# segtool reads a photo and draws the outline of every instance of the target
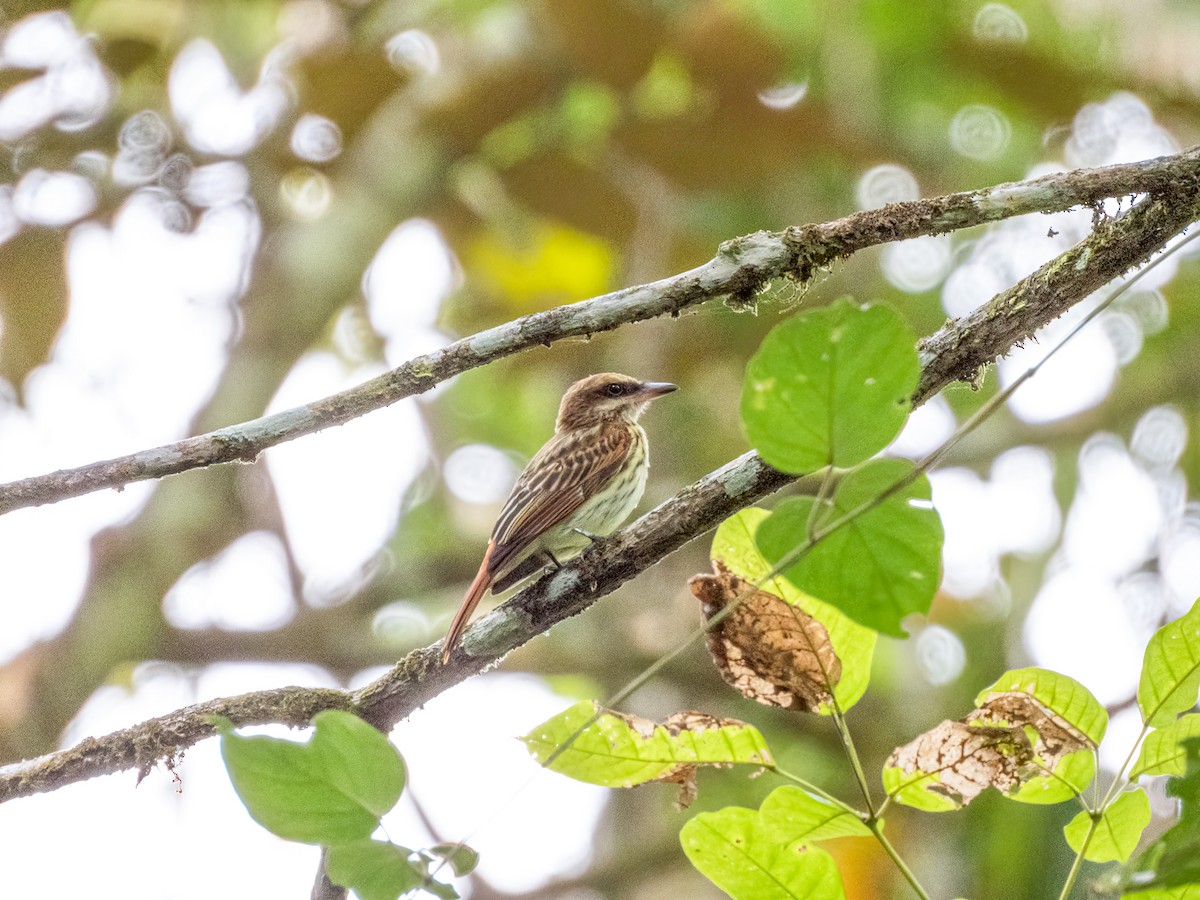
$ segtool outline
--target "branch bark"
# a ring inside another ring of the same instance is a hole
[[[236,461],[253,462],[264,449],[344,422],[425,391],[455,375],[537,346],[570,337],[585,336],[682,310],[723,296],[735,303],[747,303],[774,278],[786,277],[807,283],[821,267],[878,244],[953,231],[1031,212],[1054,212],[1140,192],[1166,196],[1195,185],[1200,175],[1200,147],[1183,153],[1142,162],[1049,175],[1037,179],[892,205],[821,224],[753,234],[727,241],[711,261],[679,275],[527,316],[460,340],[351,389],[305,405],[132,454],[0,485],[0,514],[208,466]],[[963,351],[961,367],[986,363],[986,331],[973,354]]]
[[[690,540],[716,526],[723,518],[795,481],[797,476],[776,471],[751,451],[698,481],[618,533],[594,544],[560,570],[536,582],[471,628],[447,667],[440,664],[437,645],[412,651],[374,683],[354,692],[295,688],[257,692],[197,705],[42,757],[0,768],[0,802],[125,769],[146,773],[159,760],[171,765],[186,748],[214,733],[211,717],[218,714],[239,725],[279,722],[303,726],[321,709],[349,709],[385,731],[440,692],[494,664],[501,657],[559,621],[576,614]],[[952,380],[974,374],[978,366],[1003,355],[1099,286],[1143,263],[1177,233],[1200,217],[1200,196],[1194,172],[1183,184],[1172,184],[1134,206],[1125,216],[1099,223],[1090,237],[974,312],[950,324],[922,342],[923,375],[913,401],[918,406]],[[782,237],[757,235],[745,240],[753,247],[801,240],[785,231]]]

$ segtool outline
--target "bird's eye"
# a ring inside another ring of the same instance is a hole
[[[624,386],[619,383],[610,383],[605,386],[605,393],[611,397],[620,397],[624,392]]]

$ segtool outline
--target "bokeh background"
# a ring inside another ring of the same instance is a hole
[[[1200,6],[1172,0],[1070,0],[916,3],[906,0],[542,0],[84,0],[64,5],[6,0],[0,13],[0,479],[10,480],[164,443],[329,394],[459,337],[527,313],[694,267],[739,233],[831,219],[864,208],[1065,169],[1148,158],[1194,144],[1200,129]],[[563,387],[586,373],[614,369],[682,385],[646,417],[654,455],[646,508],[746,449],[736,412],[744,361],[783,314],[847,294],[896,306],[921,334],[970,309],[1088,233],[1091,211],[1024,219],[863,253],[823,273],[808,291],[779,284],[748,314],[720,306],[519,355],[342,427],[268,451],[260,462],[201,471],[0,517],[0,763],[35,755],[204,698],[281,684],[359,685],[411,648],[438,640],[474,571],[498,508],[518,470],[547,437]],[[974,693],[1007,668],[1036,663],[1079,677],[1114,714],[1101,762],[1114,769],[1137,731],[1132,698],[1145,639],[1200,595],[1198,267],[1180,254],[1120,300],[932,475],[947,534],[943,590],[906,641],[881,640],[871,691],[849,717],[869,772],[919,731],[968,711]],[[410,787],[387,832],[405,846],[465,837],[484,854],[477,874],[459,884],[471,897],[641,898],[718,896],[682,857],[670,787],[606,793],[537,770],[515,738],[579,696],[607,697],[699,624],[685,579],[708,566],[702,539],[487,673],[445,693],[393,733],[410,766]],[[6,897],[307,897],[318,854],[271,838],[236,804],[211,741],[190,750],[175,770],[113,776],[0,807],[0,894]],[[1071,860],[1059,830],[1077,809],[1015,806],[988,794],[955,816],[891,810],[888,833],[935,896],[1054,897]],[[783,764],[851,801],[856,792],[830,723],[755,706],[727,689],[694,645],[624,705],[651,717],[690,707],[758,723]],[[993,369],[978,392],[959,385],[917,413],[892,452],[916,456],[936,446],[980,401],[1053,345],[1058,327]],[[902,895],[891,865],[871,840],[833,844],[852,898]],[[705,771],[695,810],[760,802],[774,779]],[[1172,807],[1153,786],[1160,829]]]

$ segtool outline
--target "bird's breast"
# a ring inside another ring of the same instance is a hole
[[[624,464],[603,488],[586,500],[576,512],[561,527],[556,542],[583,547],[589,542],[572,529],[578,529],[599,536],[610,534],[624,522],[640,501],[646,485],[648,470],[648,450],[645,435],[640,427],[633,426],[633,439]]]

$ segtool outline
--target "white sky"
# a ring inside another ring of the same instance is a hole
[[[48,362],[28,378],[26,408],[0,403],[0,481],[153,446],[179,437],[213,390],[239,328],[238,298],[244,292],[261,231],[245,168],[230,159],[182,173],[182,191],[204,210],[194,224],[170,187],[153,186],[173,164],[172,127],[152,112],[131,116],[110,159],[92,153],[70,172],[31,171],[0,193],[0,241],[24,224],[76,224],[69,245],[70,312]],[[933,473],[934,501],[946,525],[944,590],[965,600],[995,601],[1004,557],[1053,553],[1053,563],[1025,624],[1024,645],[1033,662],[1074,675],[1109,704],[1131,696],[1150,622],[1183,609],[1200,591],[1200,507],[1189,503],[1177,461],[1189,437],[1182,415],[1167,407],[1148,410],[1131,436],[1096,435],[1079,450],[1079,492],[1063,510],[1052,491],[1060,461],[1037,447],[1018,447],[998,457],[985,475],[954,467]],[[131,772],[0,806],[0,845],[8,850],[0,881],[4,896],[210,897],[232,882],[246,895],[303,896],[315,871],[316,851],[276,840],[251,822],[232,795],[212,741],[191,749],[179,769],[183,791],[161,770],[135,789]],[[415,847],[429,838],[409,805],[415,796],[446,840],[466,836],[482,853],[481,872],[500,889],[523,890],[585,865],[606,793],[538,771],[514,737],[568,704],[533,676],[493,674],[467,682],[432,702],[394,732],[410,770],[410,795],[385,824],[392,839]],[[424,466],[430,448],[413,400],[267,452],[291,550],[305,578],[305,601],[333,602],[358,583],[396,526],[402,493]],[[0,517],[0,568],[6,596],[38,599],[6,608],[0,664],[66,625],[81,596],[92,535],[137,513],[151,487],[134,487]],[[886,247],[881,260],[885,277],[902,292],[940,290],[947,314],[966,312],[1084,236],[1090,212],[1011,219],[970,240],[924,238]],[[66,16],[53,12],[16,23],[0,46],[0,62],[46,71],[0,96],[0,140],[14,140],[40,127],[82,128],[104,114],[113,100],[113,80]],[[181,50],[170,72],[171,115],[192,150],[240,155],[278,127],[294,101],[280,73],[287,55],[274,52],[248,92],[237,87],[217,47],[197,39]],[[390,367],[447,340],[435,328],[438,306],[462,275],[433,224],[399,221],[362,277],[368,311]],[[1009,403],[1012,414],[1029,423],[1052,422],[1099,404],[1146,335],[1165,326],[1169,312],[1158,289],[1175,273],[1170,264],[1110,314],[1108,327],[1090,327]],[[274,629],[294,614],[283,545],[274,534],[252,533],[186,573],[165,599],[168,618],[182,628]],[[312,667],[244,664],[186,673],[157,663],[139,666],[131,686],[99,689],[64,737],[65,744],[209,697],[284,684],[331,684],[328,675]],[[1063,159],[1029,173],[1142,158],[1177,148],[1136,96],[1120,94],[1080,111]],[[270,404],[279,409],[335,392],[379,373],[344,344],[302,356]],[[517,470],[504,449],[473,445],[456,449],[443,465],[446,482],[461,500],[493,503],[504,495]],[[985,160],[1002,151],[1011,131],[1001,112],[970,105],[955,116],[946,141],[953,152]],[[966,664],[962,642],[947,628],[929,625],[914,640],[920,673],[933,685],[955,680]],[[940,397],[915,414],[891,452],[916,457],[945,440],[956,422]],[[921,195],[915,177],[900,164],[864,172],[856,197],[864,208]],[[305,115],[290,136],[299,159],[324,162],[341,152],[341,136],[327,119]],[[438,47],[425,33],[408,31],[381,48],[396,65],[429,74],[440,70]],[[319,217],[331,202],[324,176],[300,167],[284,191],[299,216]],[[94,206],[96,173],[137,189],[109,226],[81,220]],[[982,40],[1024,40],[1024,22],[1000,3],[975,23]],[[1002,383],[1016,377],[1072,323],[1065,319],[999,365]],[[767,87],[765,103],[800,104],[806,84]],[[71,866],[61,865],[63,828],[71,835]]]

